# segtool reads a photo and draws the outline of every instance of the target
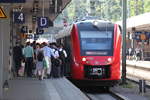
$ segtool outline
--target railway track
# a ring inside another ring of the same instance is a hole
[[[112,91],[113,90],[108,90],[103,88],[93,87],[91,88],[87,87],[89,88],[86,88],[82,89],[84,88],[81,89],[85,95],[90,99],[88,100],[131,100],[119,94]]]
[[[95,94],[91,93],[85,93],[85,94],[89,99],[90,100],[129,100],[129,99],[119,94],[115,93],[111,91],[107,92],[109,93],[95,93],[97,94],[93,93]]]

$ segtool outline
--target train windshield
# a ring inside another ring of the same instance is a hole
[[[81,42],[82,48],[81,46],[82,50],[109,50],[111,49],[112,39],[112,32],[110,31],[81,31],[80,34]]]
[[[100,56],[98,55],[103,56],[112,56],[113,54],[113,27],[110,28],[109,26],[108,30],[102,29],[100,29],[100,30],[94,27],[90,27],[87,29],[80,27],[79,30],[80,43],[81,53],[82,56]]]

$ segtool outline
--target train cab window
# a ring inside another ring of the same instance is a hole
[[[112,39],[112,32],[110,31],[105,32],[107,31],[81,31],[80,34],[81,34],[80,36],[81,40],[82,50],[109,50],[111,49]]]
[[[82,56],[112,56],[113,54],[113,42],[114,34],[113,36],[114,32],[114,27],[111,23],[111,26],[102,26],[99,28],[95,27],[91,24],[79,24],[78,27],[79,36],[80,40],[80,46],[81,50],[80,51]]]

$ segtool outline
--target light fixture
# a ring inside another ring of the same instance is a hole
[[[86,61],[86,57],[85,59],[83,56],[82,61]]]

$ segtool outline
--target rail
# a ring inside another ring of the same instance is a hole
[[[119,94],[120,93],[116,93],[112,91],[109,91],[109,92],[112,96],[113,97],[117,99],[118,100],[130,100],[124,96]]]

